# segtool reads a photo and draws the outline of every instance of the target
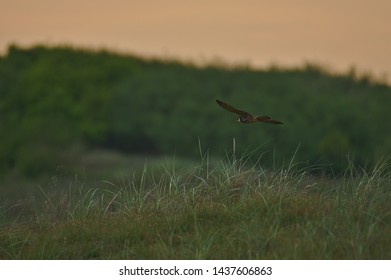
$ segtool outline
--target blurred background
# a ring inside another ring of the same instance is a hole
[[[288,1],[223,0],[205,1],[169,0],[165,1],[83,0],[54,1],[0,0],[0,171],[1,195],[6,198],[13,189],[24,193],[29,183],[51,180],[56,176],[69,177],[81,174],[86,178],[98,178],[106,180],[115,174],[143,165],[146,158],[174,157],[190,164],[198,162],[204,153],[218,159],[232,153],[234,138],[238,155],[249,154],[265,168],[283,166],[295,155],[295,160],[308,166],[320,165],[333,174],[343,174],[347,164],[354,164],[355,168],[369,168],[381,159],[391,156],[391,140],[389,116],[391,93],[389,78],[391,71],[391,19],[389,15],[391,2],[384,0],[312,1],[308,0]],[[215,99],[220,99],[258,115],[269,115],[285,123],[281,127],[263,124],[239,125],[234,116],[216,105]]]
[[[74,0],[62,1],[38,0],[34,1],[22,0],[0,0],[0,51],[4,54],[11,42],[23,46],[30,46],[38,43],[49,46],[64,44],[92,49],[103,48],[117,51],[161,58],[174,58],[202,64],[217,60],[226,63],[244,64],[259,67],[266,67],[272,64],[296,67],[304,62],[325,64],[334,71],[346,71],[354,65],[361,72],[367,72],[382,79],[389,78],[391,66],[391,58],[387,54],[391,48],[391,21],[389,14],[391,3],[386,0],[342,0],[317,1],[305,0],[280,0],[276,1],[254,0],[197,0],[169,0],[165,1],[147,0]]]

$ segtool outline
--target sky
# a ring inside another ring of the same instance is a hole
[[[354,66],[358,73],[366,73],[391,83],[391,0],[385,0],[223,0],[0,0],[0,54],[4,55],[9,45],[14,43],[25,48],[39,43],[51,46],[64,45],[95,49],[103,48],[119,52],[135,54],[150,57],[173,58],[201,64],[215,62],[245,65],[261,68],[277,65],[283,67],[299,67],[306,63],[316,63],[336,72],[346,72]]]

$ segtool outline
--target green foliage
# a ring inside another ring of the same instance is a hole
[[[232,138],[236,139],[238,153],[253,152],[256,157],[262,155],[263,163],[269,166],[280,164],[300,145],[296,158],[302,162],[330,164],[334,172],[344,171],[343,158],[347,155],[353,155],[357,165],[371,165],[378,156],[389,157],[391,153],[391,140],[388,109],[391,99],[391,87],[377,83],[366,77],[358,77],[354,71],[347,75],[335,76],[314,65],[307,65],[300,69],[289,70],[274,68],[261,71],[241,67],[228,69],[211,66],[202,68],[170,61],[159,61],[109,53],[105,51],[95,52],[64,47],[50,48],[39,46],[29,49],[11,46],[6,56],[0,58],[0,172],[5,173],[15,169],[25,175],[37,175],[49,172],[48,167],[66,162],[70,156],[69,151],[74,146],[101,147],[139,154],[175,154],[187,157],[198,157],[198,141],[217,158],[231,149]],[[236,123],[235,117],[217,107],[214,99],[221,99],[259,115],[269,114],[284,123],[283,127],[264,124],[240,125]]]

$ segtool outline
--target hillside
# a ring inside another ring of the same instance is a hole
[[[109,149],[131,154],[156,155],[174,155],[186,158],[199,158],[201,153],[209,152],[211,157],[220,157],[232,152],[234,138],[236,143],[235,151],[238,155],[251,153],[256,161],[260,156],[263,167],[272,167],[285,164],[294,156],[296,161],[311,165],[324,165],[326,169],[337,173],[345,170],[346,163],[352,163],[359,169],[373,165],[380,158],[388,158],[391,154],[391,137],[389,119],[389,106],[391,102],[391,88],[386,85],[374,82],[369,77],[356,77],[354,72],[344,75],[333,75],[312,64],[296,69],[273,68],[262,70],[256,70],[244,67],[228,68],[213,66],[199,67],[174,61],[150,60],[129,55],[121,55],[104,51],[93,51],[62,47],[51,48],[42,46],[27,49],[11,46],[7,54],[0,58],[0,172],[5,175],[12,171],[24,176],[35,176],[52,172],[61,164],[70,164],[80,151],[95,149]],[[258,115],[270,115],[285,123],[280,126],[262,124],[240,125],[234,116],[216,106],[215,99],[220,99]]]

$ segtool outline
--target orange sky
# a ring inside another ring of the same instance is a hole
[[[268,66],[272,63],[284,66],[299,66],[308,61],[324,64],[332,69],[346,71],[354,64],[361,72],[370,72],[376,77],[391,81],[391,0],[276,0],[270,1],[258,0],[15,0],[0,0],[0,51],[3,55],[10,42],[25,46],[40,43],[52,45],[65,44],[91,48],[102,47],[114,50],[154,56],[173,57],[200,62],[208,62],[217,58],[230,63],[244,63],[259,67]]]

